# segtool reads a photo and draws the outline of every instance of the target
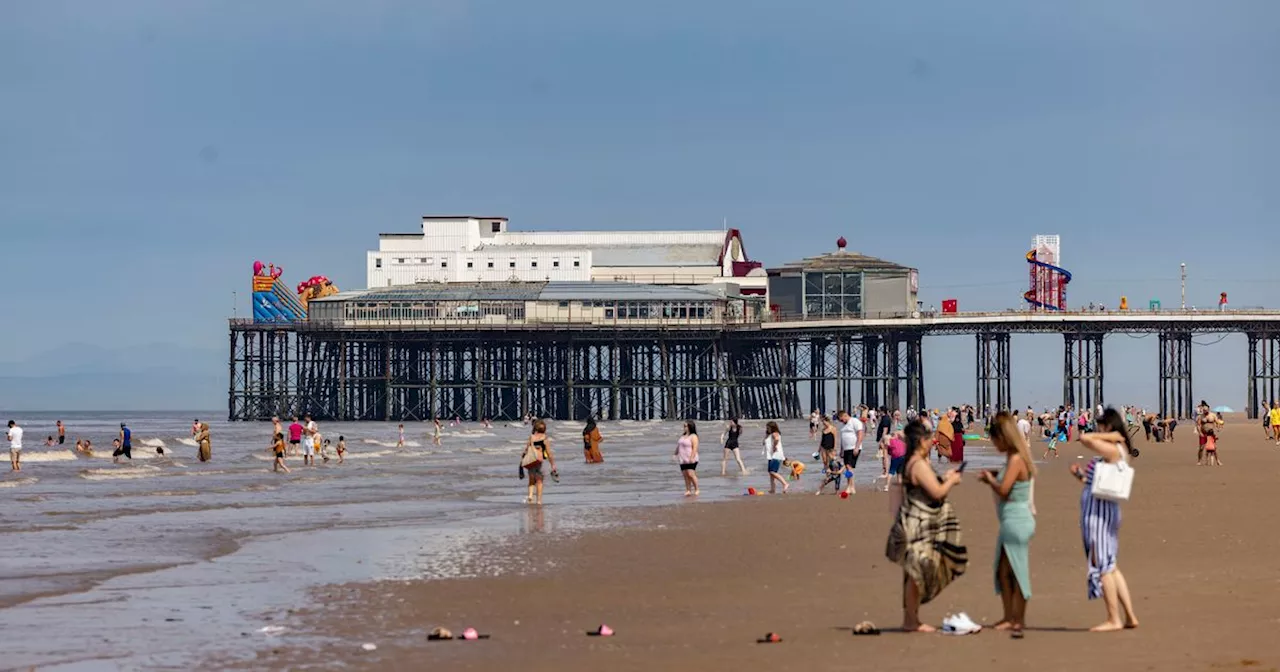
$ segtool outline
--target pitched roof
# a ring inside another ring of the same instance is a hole
[[[854,252],[837,251],[813,257],[809,257],[797,262],[793,262],[782,266],[768,269],[771,274],[784,271],[841,270],[863,270],[904,271],[916,270],[909,267],[882,259]]]

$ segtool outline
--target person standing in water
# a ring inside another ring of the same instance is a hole
[[[585,462],[589,464],[596,463],[603,463],[603,458],[599,447],[603,439],[593,415],[587,419],[586,424],[582,432]]]
[[[397,448],[402,449],[405,447],[405,428],[403,423],[398,425],[398,437]]]
[[[764,447],[770,481],[770,494],[776,494],[776,484],[781,483],[783,487],[783,495],[788,491],[789,485],[783,476],[779,473],[785,458],[779,427],[776,422],[771,421],[766,424],[764,443]]]
[[[739,442],[742,429],[738,418],[735,416],[730,418],[728,423],[722,435],[723,452],[722,465],[722,476],[726,475],[728,462],[731,455],[736,460],[742,475],[747,475],[747,470],[740,454]]]
[[[198,458],[200,462],[207,462],[211,460],[211,442],[210,429],[208,423],[200,423],[197,428],[197,433],[195,439],[198,445]]]
[[[57,438],[57,444],[62,446],[65,442],[66,438],[66,429],[63,422],[60,420],[56,420]]]
[[[546,434],[546,424],[541,420],[534,420],[532,426],[532,432],[527,440],[524,452],[521,459],[519,473],[522,479],[528,476],[528,494],[525,503],[541,505],[544,484],[543,461],[550,463],[552,478],[558,478],[550,439]]]
[[[304,430],[303,425],[298,422],[298,418],[294,416],[288,430],[289,448],[288,452],[295,455],[299,450]]]
[[[8,423],[7,439],[10,443],[11,472],[21,471],[20,458],[22,447],[23,449],[22,439],[24,431],[15,421],[11,420]]]
[[[272,433],[272,438],[276,434],[282,434],[283,432],[282,424],[280,419],[277,415],[272,417],[273,428]]]
[[[433,440],[433,445],[437,446],[441,445],[442,422],[437,418],[433,418],[433,429],[434,433]]]
[[[126,423],[121,423],[118,440],[120,445],[113,453],[113,461],[118,463],[119,459],[122,455],[131,461],[132,439],[131,430],[127,427]]]
[[[278,472],[283,471],[288,474],[290,471],[284,461],[286,449],[285,438],[283,432],[277,432],[274,434],[272,447],[274,455],[274,460],[273,471]]]
[[[686,490],[685,495],[687,497],[700,495],[700,491],[696,474],[696,470],[698,463],[698,438],[695,420],[685,420],[683,427],[683,434],[679,439],[674,453],[679,463]]]

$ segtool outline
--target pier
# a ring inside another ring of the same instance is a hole
[[[574,421],[591,416],[609,420],[760,418],[799,418],[813,407],[831,409],[863,405],[926,408],[922,344],[926,336],[971,335],[975,338],[976,381],[973,404],[1010,408],[1014,334],[1053,333],[1064,337],[1062,403],[1085,408],[1104,403],[1104,336],[1119,333],[1158,335],[1158,358],[1154,363],[1161,414],[1190,418],[1196,402],[1191,371],[1192,337],[1204,334],[1240,333],[1247,336],[1247,413],[1254,418],[1261,403],[1280,397],[1280,311],[1248,310],[1203,311],[1017,312],[882,315],[875,317],[794,319],[736,305],[729,298],[673,304],[666,296],[661,310],[634,301],[628,314],[621,304],[583,301],[585,309],[535,316],[532,308],[443,313],[433,310],[408,320],[368,311],[371,303],[351,304],[346,313],[314,311],[312,319],[281,323],[230,321],[229,419],[258,420],[308,413],[325,421],[419,421],[448,418],[510,420],[528,414]]]

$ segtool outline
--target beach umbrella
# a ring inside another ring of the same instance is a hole
[[[1216,413],[1230,413],[1234,412],[1233,409],[1227,406],[1219,406],[1212,409]]]

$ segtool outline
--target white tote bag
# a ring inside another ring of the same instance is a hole
[[[1119,444],[1120,458],[1117,462],[1099,461],[1094,467],[1091,493],[1093,497],[1103,500],[1117,502],[1129,501],[1134,477],[1134,468],[1127,463],[1124,454],[1124,446]]]

